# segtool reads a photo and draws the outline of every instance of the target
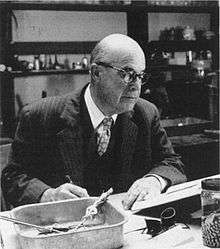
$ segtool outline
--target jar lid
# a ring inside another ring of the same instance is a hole
[[[212,178],[208,179],[202,180],[201,185],[203,190],[204,189],[216,191],[220,191],[220,178]]]

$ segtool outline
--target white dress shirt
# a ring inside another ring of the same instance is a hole
[[[106,116],[104,115],[94,102],[91,96],[90,87],[90,85],[88,85],[85,91],[85,95],[84,96],[85,101],[89,114],[94,130],[96,129]],[[117,114],[111,115],[114,122],[114,124],[117,118]]]

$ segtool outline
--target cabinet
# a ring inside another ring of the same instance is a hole
[[[209,40],[193,41],[188,40],[174,41],[152,41],[147,44],[146,53],[148,56],[148,60],[151,58],[149,58],[155,51],[162,52],[166,52],[170,53],[174,56],[175,51],[176,52],[181,52],[185,53],[185,65],[183,61],[181,64],[186,67],[182,67],[182,69],[186,68],[192,61],[192,60],[196,59],[195,56],[199,57],[198,56],[198,54],[203,51],[203,52],[210,51],[209,57],[210,56],[212,57],[210,58],[206,58],[206,60],[210,60],[212,64],[212,65],[209,70],[217,70],[218,68],[218,42],[217,38],[214,38]],[[178,67],[176,61],[176,68],[174,63],[173,62],[174,65],[170,65],[167,60],[167,64],[164,64],[164,69],[176,70]],[[156,70],[158,69],[155,67],[151,67],[150,70]],[[189,55],[190,56],[191,56],[191,61],[186,61],[189,60]],[[189,51],[191,51],[191,55],[189,54]],[[202,56],[206,56],[203,53]],[[192,55],[195,54],[196,52],[196,55]]]
[[[218,67],[218,63],[217,59],[218,55],[218,51],[217,38],[212,40],[192,41],[181,40],[177,41],[152,41],[147,44],[145,49],[147,56],[147,69],[151,75],[151,78],[149,82],[150,89],[152,89],[152,95],[163,89],[163,92],[157,93],[157,96],[153,100],[157,106],[157,98],[159,101],[159,108],[164,109],[160,111],[163,119],[168,117],[175,118],[181,116],[191,116],[206,119],[210,119],[210,106],[209,99],[210,101],[209,90],[211,82],[210,77],[206,76],[211,72],[214,72]],[[199,55],[202,51],[206,52],[207,50],[211,54],[211,58],[202,59],[196,58],[195,55]],[[201,61],[201,63],[210,63],[208,68],[196,68],[196,62]],[[143,97],[151,99],[150,94],[146,95],[146,88],[143,92]],[[162,102],[160,99],[160,95],[165,99]],[[179,58],[175,58],[175,56],[179,56]]]

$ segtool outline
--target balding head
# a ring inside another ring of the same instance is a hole
[[[109,116],[125,112],[132,110],[138,99],[140,94],[141,84],[141,79],[137,76],[134,80],[128,84],[125,80],[125,77],[129,71],[129,75],[140,75],[145,68],[145,57],[143,51],[137,42],[125,35],[119,34],[112,34],[101,40],[96,46],[92,52],[91,57],[91,80],[90,89],[92,98],[97,106],[103,113],[105,116]]]
[[[101,62],[99,61],[110,63],[112,63],[116,65],[119,63],[121,64],[130,62],[131,63],[141,67],[142,68],[138,68],[135,70],[139,71],[143,70],[145,66],[145,57],[143,51],[137,42],[131,38],[125,35],[121,34],[111,34],[103,39],[98,43],[94,49],[91,54],[91,64],[95,62]]]

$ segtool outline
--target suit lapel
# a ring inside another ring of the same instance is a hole
[[[82,133],[83,135],[82,127],[80,124],[80,94],[73,97],[68,97],[67,100],[66,105],[63,112],[62,111],[61,117],[66,125],[65,128],[57,133],[58,143],[59,148],[65,165],[65,173],[69,175],[74,184],[79,185],[83,185],[83,170],[84,166],[83,157],[82,152],[83,154],[83,138]],[[83,97],[83,93],[81,96]]]

